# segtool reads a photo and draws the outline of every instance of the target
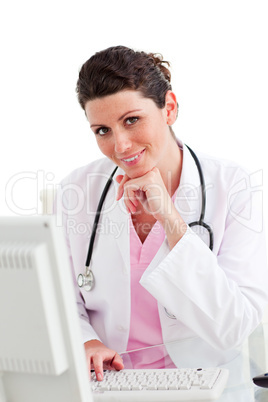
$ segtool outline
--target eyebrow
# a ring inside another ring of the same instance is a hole
[[[122,121],[120,120],[124,119],[124,117],[131,113],[137,112],[143,110],[141,109],[133,109],[135,110],[131,110],[125,113],[121,116],[119,117],[118,121]],[[97,127],[95,126],[99,127],[106,126],[106,124],[94,124],[90,125],[91,129],[93,127]]]

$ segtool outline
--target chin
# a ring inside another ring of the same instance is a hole
[[[139,167],[141,168],[132,169],[128,169],[124,170],[126,174],[127,174],[129,178],[133,179],[138,178],[143,176],[150,171],[153,167]]]

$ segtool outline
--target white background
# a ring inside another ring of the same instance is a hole
[[[172,82],[180,107],[178,120],[174,128],[176,135],[192,147],[213,155],[233,160],[254,172],[263,171],[263,190],[267,187],[268,163],[267,148],[268,121],[267,117],[268,105],[268,2],[264,0],[223,1],[211,0],[177,0],[161,1],[140,0],[130,1],[50,0],[44,1],[10,0],[1,6],[0,15],[1,59],[0,87],[1,113],[0,123],[1,141],[1,165],[0,174],[1,184],[0,215],[40,212],[38,201],[40,189],[57,183],[73,169],[101,156],[83,112],[76,99],[75,87],[79,68],[93,53],[107,47],[121,44],[140,50],[159,52],[172,63]]]

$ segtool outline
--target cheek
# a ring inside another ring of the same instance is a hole
[[[110,140],[99,138],[97,136],[97,144],[100,150],[104,155],[109,157],[113,152],[113,145]]]
[[[143,143],[144,142],[151,142],[153,139],[155,135],[155,132],[158,126],[148,122],[148,123],[141,125],[140,125],[138,130],[136,130],[135,135],[135,137],[133,134],[133,138],[135,138],[135,141]]]

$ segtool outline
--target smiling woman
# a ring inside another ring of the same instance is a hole
[[[96,135],[96,140],[101,151],[116,164],[121,167],[130,178],[140,177],[151,170],[155,166],[161,170],[162,174],[166,182],[168,179],[168,172],[176,170],[173,177],[177,177],[177,183],[173,184],[177,187],[179,182],[180,150],[176,145],[175,139],[171,134],[169,128],[175,121],[177,112],[176,96],[168,89],[165,98],[166,99],[164,107],[160,109],[152,99],[144,97],[140,91],[124,90],[117,93],[85,102],[85,111],[91,127]]]
[[[197,153],[198,157],[174,135],[172,127],[177,117],[177,100],[170,83],[171,76],[161,56],[117,46],[96,53],[82,66],[77,84],[78,99],[85,112],[99,147],[105,157],[75,171],[62,182],[62,191],[58,192],[57,212],[62,214],[75,277],[81,273],[96,210],[109,176],[118,167],[117,176],[111,179],[112,184],[106,196],[99,222],[97,240],[94,244],[90,268],[94,274],[96,284],[90,292],[76,286],[79,311],[88,365],[94,368],[98,379],[102,380],[103,368],[119,370],[124,366],[118,352],[188,338],[200,340],[200,348],[224,349],[237,349],[259,323],[268,300],[268,275],[266,267],[264,234],[255,230],[254,223],[260,219],[261,209],[255,202],[252,206],[251,178],[245,171],[235,164]],[[80,188],[86,200],[78,211],[75,191]],[[73,231],[74,221],[78,224],[87,224],[87,233],[80,234]],[[214,245],[207,244],[205,227],[213,228]],[[197,233],[192,230],[192,222],[198,223],[203,231]],[[120,228],[120,235],[102,228]],[[207,202],[204,210],[204,189]],[[203,170],[205,182],[200,177]]]

